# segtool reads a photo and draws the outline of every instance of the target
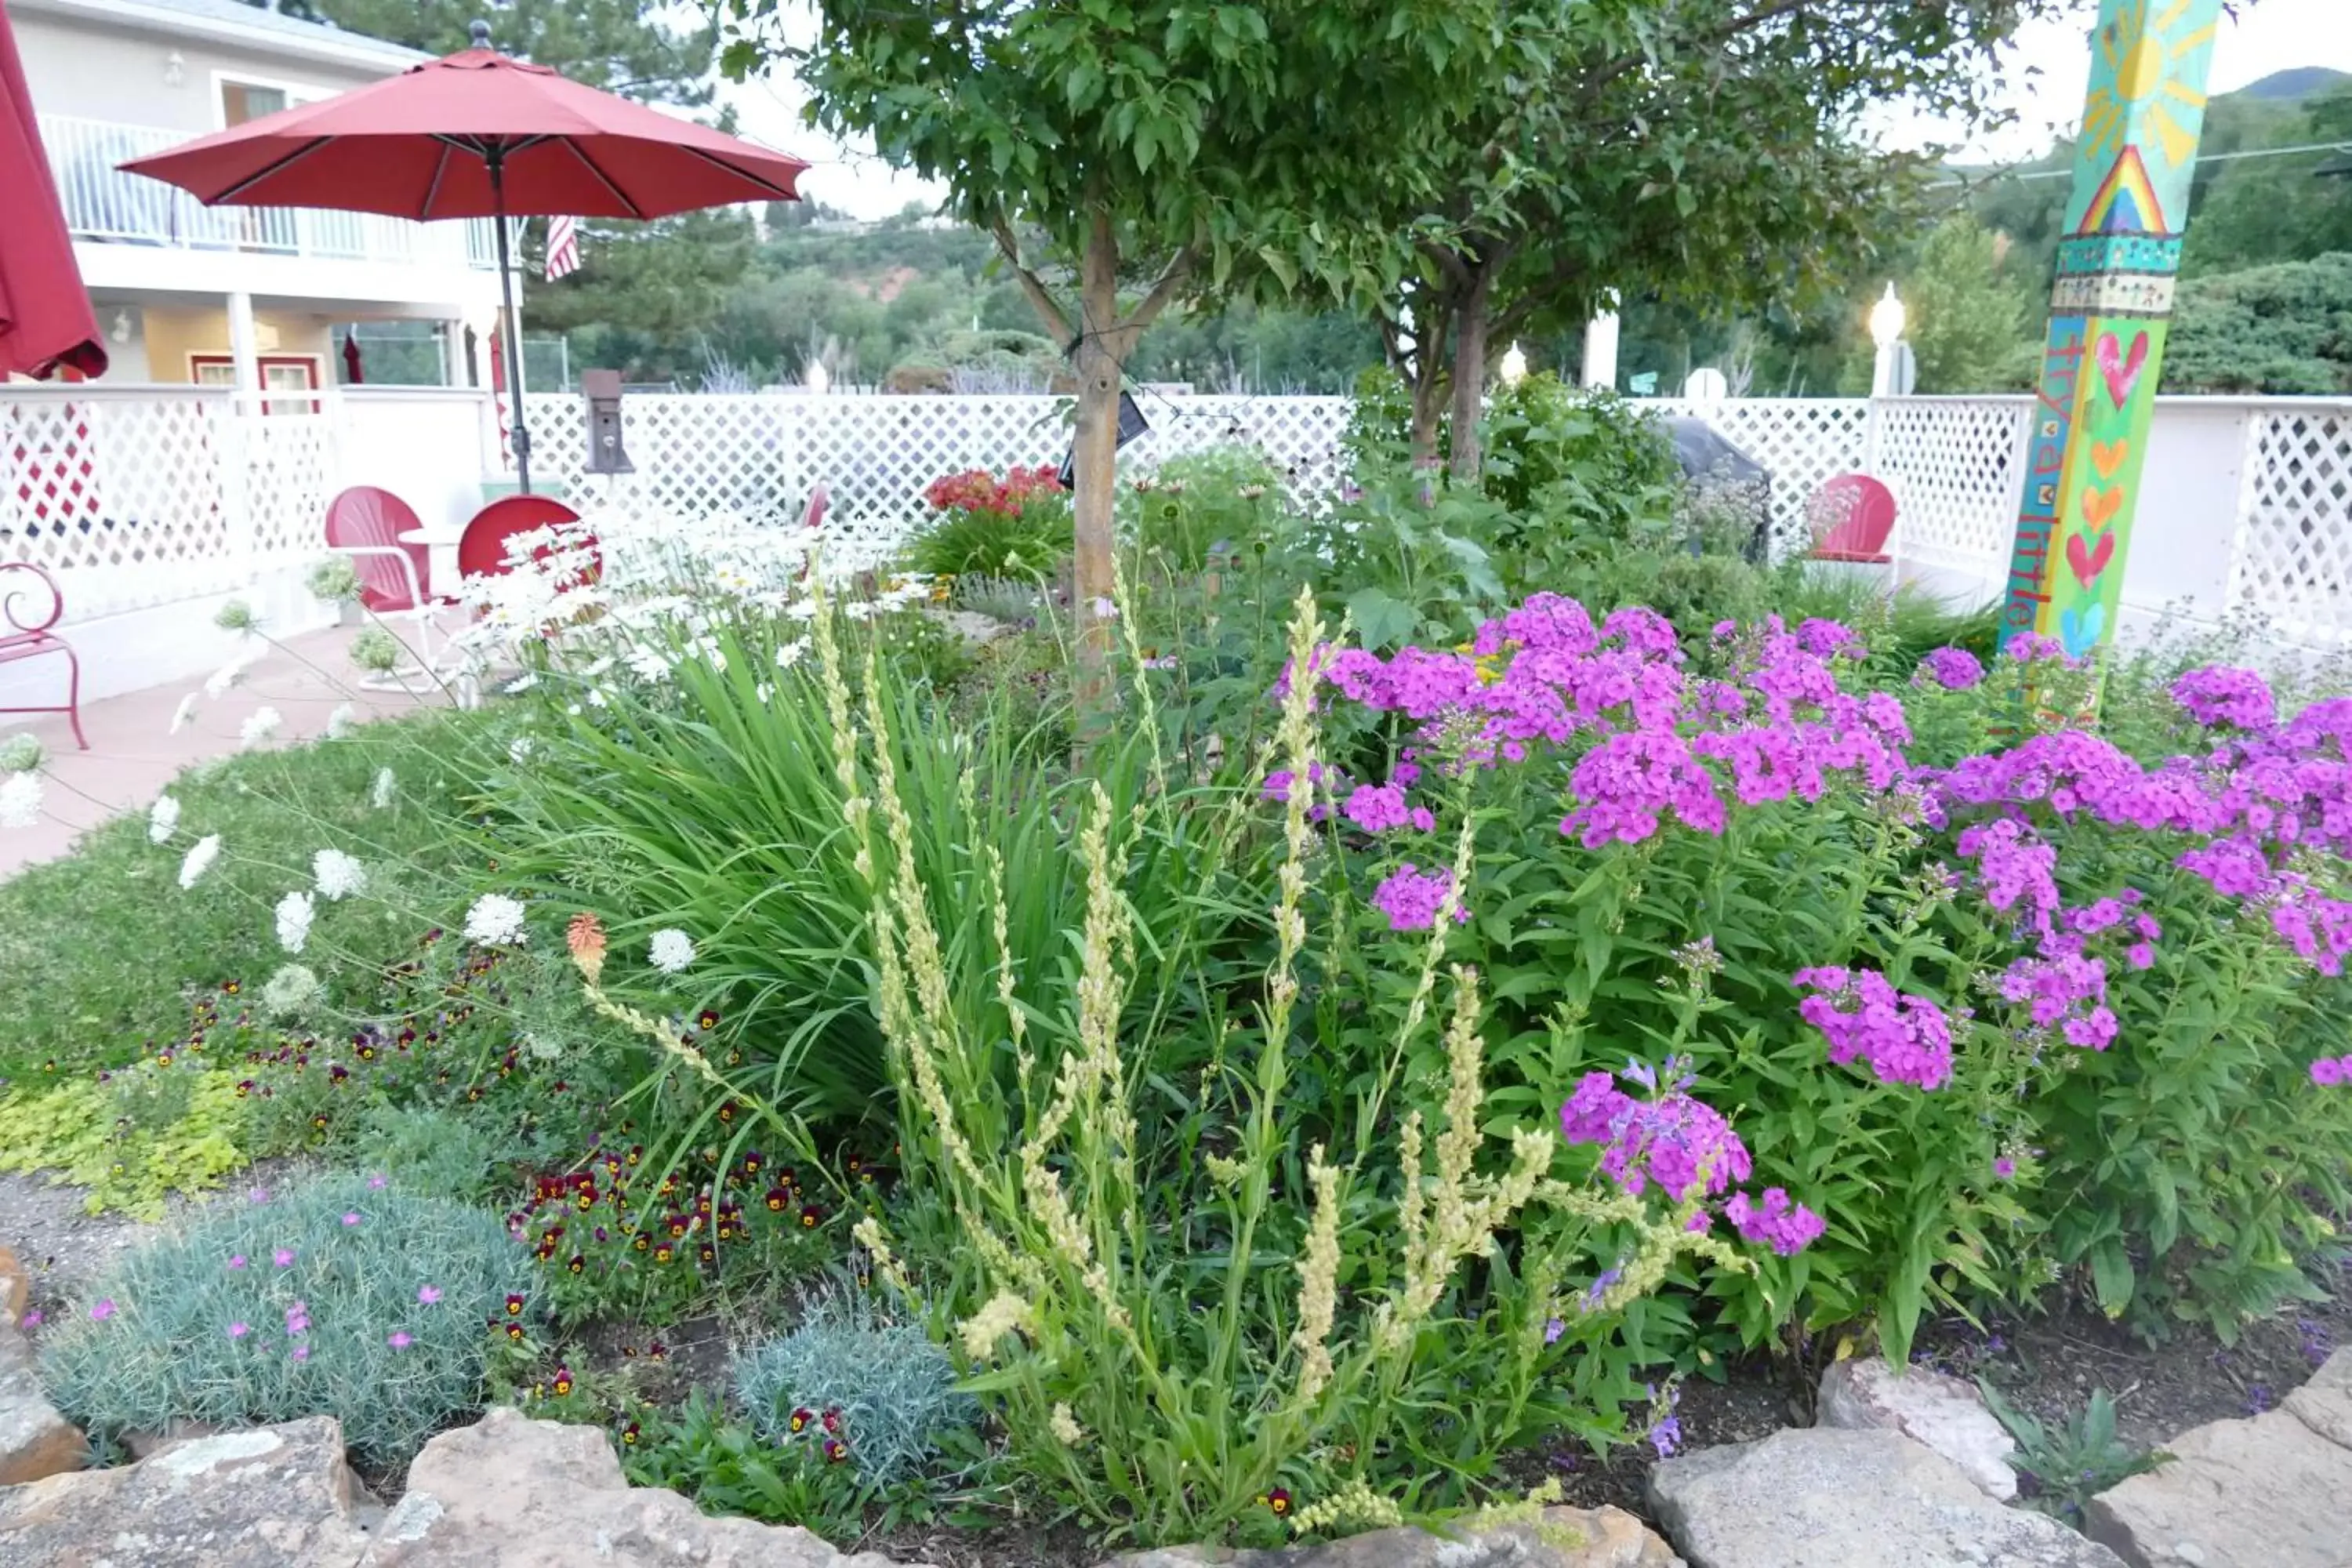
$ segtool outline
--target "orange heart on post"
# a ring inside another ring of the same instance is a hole
[[[2102,480],[2112,481],[2128,455],[2129,441],[2120,439],[2113,442],[2095,443],[2091,448],[2091,462]]]
[[[2119,489],[2102,489],[2093,485],[2085,488],[2082,500],[2082,513],[2086,531],[2103,530],[2120,510],[2125,493]]]

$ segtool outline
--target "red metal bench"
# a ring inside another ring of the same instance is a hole
[[[1816,491],[1808,507],[1809,520],[1816,542],[1810,554],[1815,560],[1885,565],[1893,560],[1886,547],[1896,521],[1897,507],[1890,489],[1877,479],[1859,474],[1843,474],[1829,479]]]
[[[68,667],[68,689],[65,706],[0,709],[0,712],[66,713],[79,749],[89,749],[79,718],[79,658],[70,646],[52,630],[63,615],[62,595],[54,579],[42,567],[27,562],[0,562],[0,666],[52,653],[65,657]],[[30,584],[12,577],[12,574],[29,574]],[[29,608],[22,603],[30,598]]]

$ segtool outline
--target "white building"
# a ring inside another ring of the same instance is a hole
[[[110,363],[106,383],[193,383],[292,393],[345,380],[340,323],[399,321],[438,324],[404,350],[403,379],[475,384],[488,380],[487,347],[499,297],[488,223],[417,224],[371,215],[299,209],[209,208],[163,183],[118,171],[120,163],[299,102],[324,98],[394,75],[426,57],[407,49],[237,0],[8,0],[37,115]]]

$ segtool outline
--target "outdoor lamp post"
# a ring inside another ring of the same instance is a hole
[[[1525,380],[1529,369],[1528,358],[1517,342],[1514,342],[1502,357],[1499,367],[1499,377],[1506,386],[1516,387]]]
[[[1903,384],[1908,379],[1904,374],[1904,335],[1907,323],[1907,310],[1890,280],[1882,297],[1870,310],[1869,325],[1876,348],[1872,396],[1878,397],[1899,395],[1907,389]]]

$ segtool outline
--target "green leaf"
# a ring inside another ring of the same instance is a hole
[[[1347,602],[1349,615],[1366,647],[1381,648],[1400,645],[1419,626],[1419,613],[1412,606],[1377,588],[1366,587],[1350,595]]]
[[[2112,1239],[2103,1243],[2091,1253],[2090,1259],[2095,1290],[2101,1308],[2111,1317],[2119,1316],[2128,1304],[2134,1292],[2136,1276],[2121,1241]]]

